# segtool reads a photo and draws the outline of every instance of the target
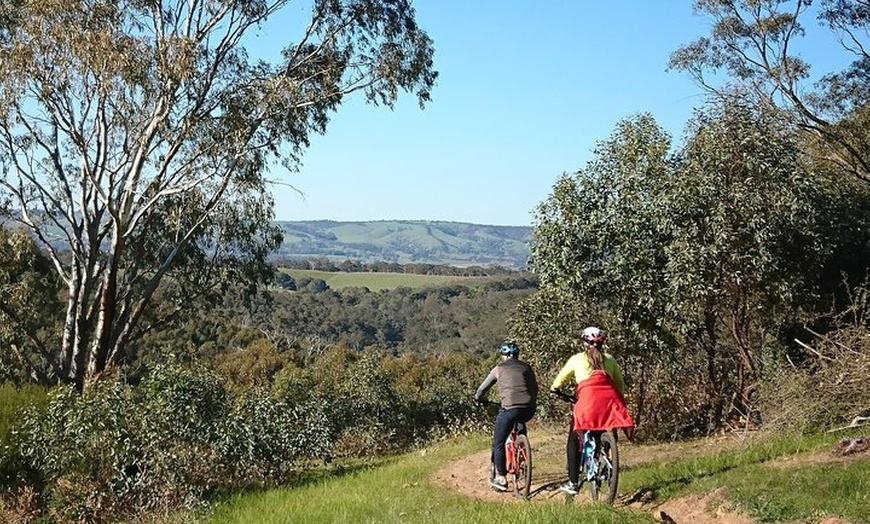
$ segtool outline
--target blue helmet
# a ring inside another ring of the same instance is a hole
[[[518,357],[520,349],[518,345],[511,341],[507,341],[502,344],[499,349],[500,355],[509,357],[514,358]]]

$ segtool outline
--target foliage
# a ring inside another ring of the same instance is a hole
[[[343,455],[364,455],[379,454],[396,449],[398,444],[408,441],[406,430],[410,430],[405,417],[405,411],[402,400],[394,389],[392,377],[380,368],[380,356],[374,351],[358,354],[346,348],[337,347],[325,354],[312,366],[312,373],[316,381],[318,396],[329,404],[328,416],[337,441],[336,453]]]
[[[29,494],[32,490],[27,486],[38,483],[34,470],[27,465],[20,453],[13,434],[19,427],[24,419],[24,413],[28,410],[41,410],[47,402],[47,392],[45,387],[29,384],[19,386],[9,382],[5,382],[0,385],[0,495],[8,490],[12,492],[19,490],[25,494]],[[32,504],[24,504],[25,509]]]
[[[805,169],[798,142],[773,114],[755,111],[740,105],[726,105],[696,119],[684,157],[663,207],[672,214],[664,219],[673,236],[665,251],[667,257],[668,291],[673,298],[667,309],[679,333],[697,350],[707,355],[712,370],[706,376],[710,397],[738,395],[736,408],[745,415],[761,372],[758,350],[775,344],[779,331],[797,319],[797,308],[808,304],[817,291],[819,260],[826,260],[834,250],[849,248],[833,237],[822,243],[822,226],[830,218],[819,214],[820,186]],[[722,356],[733,364],[713,367]]]
[[[293,291],[297,289],[296,280],[290,274],[283,272],[277,271],[275,275],[274,281],[274,285],[275,285],[281,288]]]
[[[492,364],[491,360],[477,358],[467,353],[454,352],[449,354],[428,356],[408,353],[384,359],[381,364],[386,374],[392,377],[395,390],[401,400],[407,426],[406,431],[411,432],[412,442],[424,445],[442,437],[462,433],[474,427],[489,426],[492,420],[482,417],[472,402],[473,393],[489,371]]]
[[[0,380],[13,379],[20,383],[27,380],[50,386],[56,374],[51,354],[51,344],[58,342],[56,335],[59,329],[61,307],[57,295],[59,283],[52,270],[50,260],[42,253],[24,231],[0,225]]]
[[[294,170],[312,134],[325,133],[329,118],[349,94],[360,91],[370,103],[392,106],[401,90],[415,93],[421,105],[428,100],[437,75],[432,65],[432,41],[417,24],[409,0],[314,0],[308,19],[301,18],[295,44],[288,36],[276,62],[249,58],[244,42],[262,25],[291,10],[290,0],[228,0],[140,2],[49,2],[25,0],[8,6],[0,47],[0,211],[26,228],[48,253],[68,292],[64,335],[58,351],[51,356],[55,378],[84,388],[85,378],[126,360],[130,343],[164,319],[173,317],[196,299],[218,301],[230,282],[259,283],[272,279],[265,257],[281,243],[280,230],[270,222],[273,214],[267,170],[277,163]],[[164,309],[151,307],[159,294]]]
[[[216,354],[214,365],[217,372],[231,388],[242,391],[248,389],[268,389],[274,382],[275,375],[287,366],[292,364],[292,355],[288,352],[280,353],[267,339],[258,339],[245,347]]]
[[[549,370],[576,347],[576,329],[595,323],[611,331],[610,347],[625,361],[631,398],[638,413],[675,413],[666,407],[677,399],[686,407],[667,427],[649,427],[659,437],[673,431],[711,431],[736,416],[746,416],[761,373],[761,350],[780,351],[782,336],[798,318],[800,307],[813,307],[822,288],[822,273],[845,253],[867,248],[867,233],[858,234],[846,223],[867,221],[866,193],[842,194],[847,200],[833,204],[825,202],[823,186],[832,182],[815,176],[801,150],[801,143],[773,112],[758,111],[740,104],[723,104],[699,113],[690,125],[686,146],[671,154],[669,138],[647,114],[620,123],[611,139],[599,145],[596,158],[577,174],[559,179],[549,199],[538,207],[531,262],[541,280],[541,291],[517,310],[511,334],[539,349],[538,364]]]
[[[712,22],[710,34],[680,48],[670,57],[670,67],[687,72],[702,86],[718,97],[747,99],[756,107],[778,106],[784,108],[791,121],[825,147],[820,157],[834,163],[842,173],[850,173],[861,180],[870,181],[870,144],[866,133],[870,57],[867,38],[870,19],[866,2],[859,0],[821,0],[819,10],[812,10],[812,0],[698,0],[693,4],[696,11],[709,17]],[[842,56],[852,61],[843,71],[826,74],[817,81],[814,89],[805,85],[810,76],[811,65],[800,56],[800,38],[806,34],[808,21],[814,13],[818,23],[839,45]],[[725,73],[722,88],[713,82],[719,72]],[[713,72],[713,80],[704,74]]]
[[[870,324],[868,316],[868,289],[867,282],[850,290],[850,301],[847,307],[835,315],[831,329],[823,334],[807,329],[800,350],[789,360],[780,358],[762,385],[759,404],[765,424],[768,428],[811,432],[823,427],[844,426],[861,417],[870,417]]]
[[[323,456],[328,447],[318,426],[298,424],[311,410],[299,410],[269,396],[250,392],[240,395],[230,394],[213,375],[157,366],[134,388],[111,376],[102,377],[81,395],[69,387],[61,387],[52,394],[45,412],[29,414],[20,433],[20,452],[45,479],[46,485],[43,495],[47,501],[47,514],[58,522],[103,522],[132,517],[142,512],[161,514],[180,507],[191,507],[205,496],[254,484],[261,485],[286,479],[300,463]]]
[[[489,349],[507,337],[505,323],[516,304],[534,291],[536,282],[522,277],[491,278],[468,285],[462,283],[418,288],[400,287],[374,292],[365,287],[349,286],[315,293],[274,290],[269,301],[257,299],[249,311],[236,304],[209,313],[230,319],[213,327],[218,330],[230,330],[230,325],[243,325],[264,334],[280,351],[295,347],[304,351],[313,346],[342,343],[358,350],[374,346],[401,353],[409,352],[450,353],[455,351],[488,354]],[[184,333],[183,339],[198,338],[193,334]],[[216,338],[216,333],[203,333],[206,338]],[[355,281],[359,282],[366,277],[361,273]]]
[[[300,277],[297,283],[298,290],[310,293],[321,293],[327,291],[329,287],[326,281],[318,278]]]

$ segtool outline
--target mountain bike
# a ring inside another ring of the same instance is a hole
[[[592,500],[597,502],[600,498],[609,505],[613,503],[617,492],[619,472],[619,457],[616,430],[588,430],[574,433],[579,440],[580,450],[579,458],[581,474],[579,480],[581,487],[584,482],[588,482],[590,487]],[[573,405],[575,397],[560,392],[553,392],[561,399]]]
[[[531,490],[532,468],[532,451],[528,435],[519,431],[518,423],[514,423],[505,443],[505,460],[508,482],[513,485],[514,494],[518,497],[528,500]],[[494,480],[497,475],[496,468],[491,456],[490,471],[490,481]],[[487,404],[499,406],[498,403],[487,401]]]

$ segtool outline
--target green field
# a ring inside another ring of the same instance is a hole
[[[325,281],[332,290],[340,290],[347,287],[365,287],[372,291],[377,291],[402,287],[417,288],[442,285],[450,283],[472,284],[489,280],[493,277],[469,277],[392,273],[362,272],[331,272],[315,270],[302,270],[281,268],[280,271],[288,274],[298,281],[302,278],[321,279]]]

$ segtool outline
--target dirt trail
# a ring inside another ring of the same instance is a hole
[[[642,500],[628,501],[629,495],[622,495],[615,503],[616,507],[628,505],[649,511],[658,521],[681,524],[755,524],[754,519],[734,509],[722,488],[709,493],[692,495],[659,503],[651,503]],[[458,459],[437,471],[434,476],[435,482],[468,496],[490,501],[520,502],[511,491],[503,493],[492,490],[489,484],[489,449]],[[559,490],[558,486],[566,480],[564,465],[564,441],[557,437],[538,434],[532,437],[533,461],[534,467],[530,503],[546,503],[555,500],[565,500],[568,496]],[[632,465],[665,459],[672,455],[686,456],[688,452],[702,454],[705,450],[742,445],[739,439],[725,437],[690,443],[688,451],[686,446],[652,446],[620,445],[623,465]],[[587,503],[592,502],[587,488],[574,497],[574,503]],[[848,521],[835,517],[826,517],[817,524],[850,524]]]

